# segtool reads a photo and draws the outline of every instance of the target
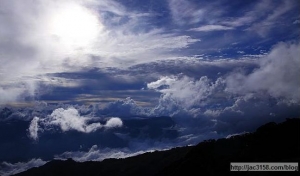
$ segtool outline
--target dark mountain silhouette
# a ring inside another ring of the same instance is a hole
[[[260,127],[253,133],[249,133],[232,137],[227,139],[209,140],[204,141],[195,146],[191,146],[176,148],[166,151],[157,151],[123,159],[107,159],[101,162],[86,162],[80,163],[69,159],[65,161],[53,160],[38,168],[33,168],[22,173],[16,174],[18,176],[33,176],[37,175],[48,176],[53,175],[57,176],[61,175],[65,176],[86,175],[120,175],[124,176],[145,175],[205,175],[287,175],[298,175],[300,171],[296,172],[230,172],[230,162],[299,162],[299,135],[300,119],[287,119],[285,122],[277,124],[273,122],[264,125]]]

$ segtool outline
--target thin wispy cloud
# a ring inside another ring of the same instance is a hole
[[[192,31],[197,31],[202,32],[217,31],[228,30],[232,30],[235,28],[226,26],[218,25],[206,25],[204,26],[199,27],[197,28],[193,28],[189,30]]]

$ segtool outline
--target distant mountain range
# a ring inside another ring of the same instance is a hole
[[[296,172],[230,172],[230,162],[299,162],[300,158],[299,156],[300,149],[299,145],[300,139],[299,135],[300,119],[295,119],[288,119],[284,122],[277,124],[273,122],[268,123],[258,128],[255,132],[246,134],[233,136],[227,139],[209,140],[204,141],[195,146],[190,146],[175,148],[165,151],[157,151],[143,154],[136,156],[123,159],[106,159],[101,162],[96,162],[92,161],[80,163],[70,159],[64,161],[60,160],[53,160],[38,168],[32,168],[15,176],[70,176],[94,175],[109,176],[113,175],[124,176],[133,176],[138,175],[148,176],[195,175],[248,175],[298,175],[300,171]]]

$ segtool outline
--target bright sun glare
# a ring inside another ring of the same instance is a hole
[[[81,48],[87,46],[92,43],[92,42],[97,36],[103,27],[99,21],[96,15],[94,14],[86,8],[79,5],[69,5],[59,9],[55,13],[55,14],[51,16],[50,21],[50,25],[49,29],[51,35],[57,37],[61,43],[69,47],[76,48]]]

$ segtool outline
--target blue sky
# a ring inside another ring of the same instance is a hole
[[[205,139],[225,137],[229,135],[252,131],[261,124],[271,121],[281,121],[289,117],[299,117],[300,89],[300,53],[299,34],[300,16],[299,12],[300,2],[296,0],[218,0],[214,1],[200,0],[70,0],[36,0],[32,1],[0,0],[0,93],[1,123],[4,134],[5,129],[18,129],[10,127],[16,125],[19,130],[9,130],[9,139],[5,134],[0,137],[6,144],[0,152],[7,153],[13,146],[26,144],[27,155],[18,152],[12,157],[7,156],[0,158],[1,162],[23,162],[13,165],[2,163],[0,170],[4,173],[15,172],[16,168],[27,168],[33,165],[39,165],[55,157],[61,158],[72,157],[80,161],[93,160],[100,160],[107,157],[124,157],[156,149],[164,149],[176,146],[195,144]],[[48,152],[42,152],[48,141],[59,144]],[[102,139],[97,141],[95,135],[100,135]],[[72,141],[79,141],[83,142],[72,145]],[[22,149],[14,148],[16,152]]]

